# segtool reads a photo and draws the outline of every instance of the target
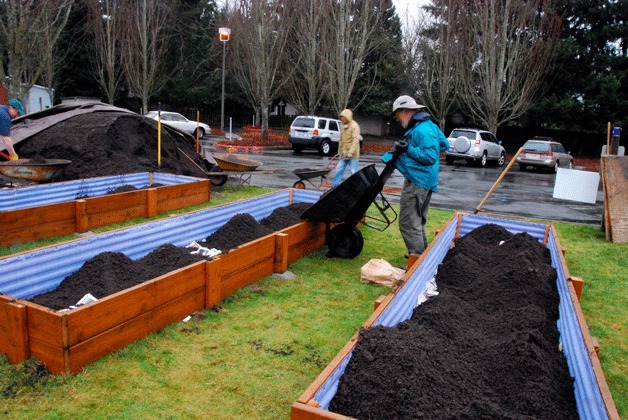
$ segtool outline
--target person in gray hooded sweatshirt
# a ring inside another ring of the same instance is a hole
[[[342,123],[338,151],[340,160],[336,168],[336,173],[332,183],[332,187],[339,185],[342,181],[347,166],[349,165],[352,174],[356,173],[359,169],[360,140],[360,128],[357,122],[353,120],[353,112],[349,109],[345,109],[338,115]]]

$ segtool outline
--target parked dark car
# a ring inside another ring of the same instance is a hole
[[[573,165],[574,159],[561,143],[554,141],[549,137],[534,137],[526,142],[522,147],[522,151],[516,160],[519,165],[520,170],[524,170],[528,167],[543,169],[549,169],[556,172],[559,167],[572,169]]]

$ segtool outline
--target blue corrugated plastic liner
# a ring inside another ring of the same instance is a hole
[[[579,414],[582,419],[608,419],[605,407],[588,354],[570,297],[564,272],[560,263],[559,252],[555,239],[551,234],[547,244],[552,257],[552,265],[557,271],[557,282],[560,299],[558,327],[564,352],[571,374],[575,380],[575,396]],[[402,288],[374,322],[373,325],[394,326],[410,317],[420,295],[424,293],[428,283],[434,276],[436,270],[448,251],[456,231],[457,220],[453,219],[445,228],[433,244],[430,251]],[[513,234],[526,232],[542,242],[545,234],[546,225],[534,223],[502,219],[473,215],[465,215],[462,219],[459,233],[463,236],[476,228],[485,224],[492,223],[502,226]],[[328,410],[331,401],[337,391],[338,384],[352,355],[350,352],[329,376],[314,397],[321,409]]]
[[[97,235],[47,248],[26,253],[0,260],[0,292],[13,297],[27,299],[44,292],[55,289],[64,278],[78,270],[86,261],[103,252],[122,252],[132,259],[137,260],[164,244],[173,244],[177,246],[185,246],[194,241],[199,241],[212,234],[237,214],[248,213],[258,221],[270,215],[276,208],[288,206],[290,202],[290,190],[283,190],[278,192],[196,212],[143,224],[117,231]],[[311,203],[317,200],[321,193],[296,190],[293,196],[293,203],[303,202]]]

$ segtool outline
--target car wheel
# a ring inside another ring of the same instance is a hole
[[[501,167],[502,166],[504,165],[505,161],[505,154],[506,153],[502,152],[499,157],[497,161],[497,166]]]
[[[568,169],[572,169],[573,167],[573,161],[569,161]]]
[[[482,155],[482,156],[478,163],[480,167],[486,167],[488,159],[487,157],[487,153],[485,151]]]
[[[450,157],[446,156],[445,159],[446,163],[449,165],[453,164],[454,160],[452,157]]]
[[[301,153],[303,151],[304,147],[304,146],[296,144],[292,144],[292,148],[295,153]]]
[[[323,139],[319,147],[319,154],[325,156],[330,156],[332,150],[331,143],[329,139]]]
[[[525,171],[526,169],[526,165],[520,164],[519,163],[519,168],[521,171]]]
[[[198,135],[199,140],[201,138],[205,135],[205,132],[203,128],[202,127],[198,127],[195,132],[195,137],[197,133]]]
[[[557,160],[554,165],[553,172],[556,173],[558,168],[560,167],[559,161]]]

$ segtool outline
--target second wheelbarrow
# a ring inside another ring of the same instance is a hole
[[[397,218],[397,213],[382,193],[383,187],[394,171],[396,161],[402,152],[397,150],[405,150],[406,143],[398,142],[402,147],[396,148],[392,158],[379,175],[374,164],[365,167],[348,178],[336,187],[323,194],[318,201],[312,204],[300,217],[305,220],[325,222],[327,226],[327,245],[329,249],[327,256],[351,259],[359,255],[363,247],[363,237],[357,226],[361,222],[366,226],[381,231],[387,229]],[[371,204],[375,205],[382,218],[368,216],[366,213]],[[381,201],[376,201],[378,194]],[[331,229],[331,224],[335,225]]]
[[[326,189],[329,185],[329,181],[327,176],[333,169],[333,162],[338,155],[335,155],[325,167],[317,167],[297,169],[293,170],[293,173],[301,179],[293,184],[293,188],[300,189],[305,189],[305,185],[304,181],[308,182],[310,185],[319,190]],[[315,184],[309,180],[320,177],[319,183]]]

